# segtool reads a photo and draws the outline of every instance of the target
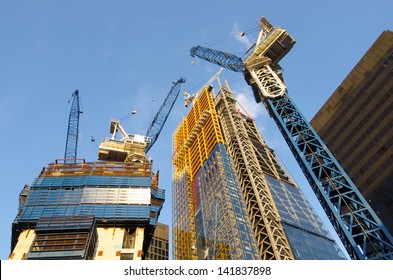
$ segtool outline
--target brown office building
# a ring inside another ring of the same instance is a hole
[[[315,116],[312,120],[311,124],[338,160],[377,214],[389,231],[393,234],[393,32],[388,30],[383,32]]]
[[[168,260],[169,258],[169,227],[168,225],[157,222],[157,223],[147,254],[145,259],[148,260]]]

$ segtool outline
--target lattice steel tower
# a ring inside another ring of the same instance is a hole
[[[235,99],[227,86],[220,85],[220,92],[213,98],[213,87],[207,87],[192,97],[193,108],[174,133],[173,162],[173,259],[265,259],[269,260],[312,259],[342,259],[343,255],[300,190],[277,161],[272,150],[266,146],[253,120],[238,111]]]
[[[287,94],[287,89],[283,81],[281,68],[278,63],[291,49],[296,42],[284,29],[273,27],[265,18],[261,18],[260,23],[261,30],[257,41],[254,45],[252,52],[243,63],[242,59],[231,54],[199,46],[191,48],[191,56],[196,56],[237,72],[243,72],[246,81],[252,88],[256,102],[263,102],[267,110],[274,120],[290,148],[337,233],[352,259],[393,259],[393,238],[390,234],[341,166]]]
[[[257,243],[261,259],[342,259],[344,256],[299,188],[277,159],[272,149],[267,146],[259,132],[253,119],[239,111],[237,102],[226,82],[223,86],[218,79],[220,90],[215,99],[216,108],[228,152],[232,158],[241,187]]]

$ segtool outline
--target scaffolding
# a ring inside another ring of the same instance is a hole
[[[173,156],[172,160],[173,168],[173,227],[173,255],[174,259],[197,259],[197,251],[192,249],[197,242],[195,219],[189,217],[195,217],[196,211],[195,202],[196,192],[192,185],[192,179],[202,166],[217,143],[223,143],[223,139],[220,130],[212,99],[208,87],[204,87],[194,104],[186,118],[184,118],[176,130],[173,136]]]
[[[79,176],[114,176],[137,177],[151,177],[155,174],[152,171],[152,163],[150,162],[147,163],[143,162],[113,162],[105,161],[87,162],[83,159],[76,159],[76,164],[69,164],[64,161],[64,159],[56,159],[54,163],[50,163],[47,167],[43,168],[39,176],[40,177],[56,177]]]
[[[221,133],[217,116],[214,108],[214,104],[208,87],[204,87],[204,88],[187,116],[178,127],[175,132],[173,138],[173,158],[174,174],[181,172],[185,169],[188,169],[192,178],[193,178],[205,161],[217,143],[224,143],[224,141]]]

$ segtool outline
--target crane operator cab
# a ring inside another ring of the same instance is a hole
[[[112,120],[110,127],[111,138],[107,138],[101,142],[99,147],[98,158],[100,160],[122,162],[131,162],[150,163],[150,160],[146,156],[146,148],[150,143],[150,139],[149,137],[137,134],[127,134],[123,128],[118,120]],[[116,139],[117,134],[120,134],[121,138],[120,140]]]

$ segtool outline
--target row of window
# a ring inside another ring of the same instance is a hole
[[[90,204],[85,204],[83,205],[53,206],[28,206],[24,208],[22,214],[17,218],[19,221],[36,220],[42,217],[50,217],[73,216],[93,215],[98,218],[105,218],[112,219],[110,218],[141,219],[149,219],[150,215],[151,207],[146,205],[122,205],[98,204],[94,205]]]
[[[32,245],[27,255],[27,259],[65,259],[69,258],[88,259],[93,259],[94,248],[97,237],[97,233],[95,231],[91,233],[84,232],[64,233],[38,233],[33,241]]]
[[[276,206],[283,221],[301,228],[303,228],[309,231],[317,233],[324,236],[328,236],[328,232],[323,225],[319,218],[311,207],[308,201],[302,193],[300,189],[293,187],[292,186],[276,180],[272,178],[266,177],[270,187]]]
[[[93,188],[89,187],[87,188],[63,188],[41,189],[34,188],[30,190],[28,194],[27,205],[73,204],[85,203],[122,204],[150,204],[151,196],[151,192],[150,188]]]
[[[46,187],[58,187],[65,186],[74,187],[78,187],[90,185],[96,185],[102,187],[111,187],[115,186],[122,187],[130,187],[128,186],[136,187],[140,186],[145,187],[151,186],[151,177],[130,177],[102,176],[76,176],[74,177],[41,177],[36,179],[33,183],[33,188]]]

